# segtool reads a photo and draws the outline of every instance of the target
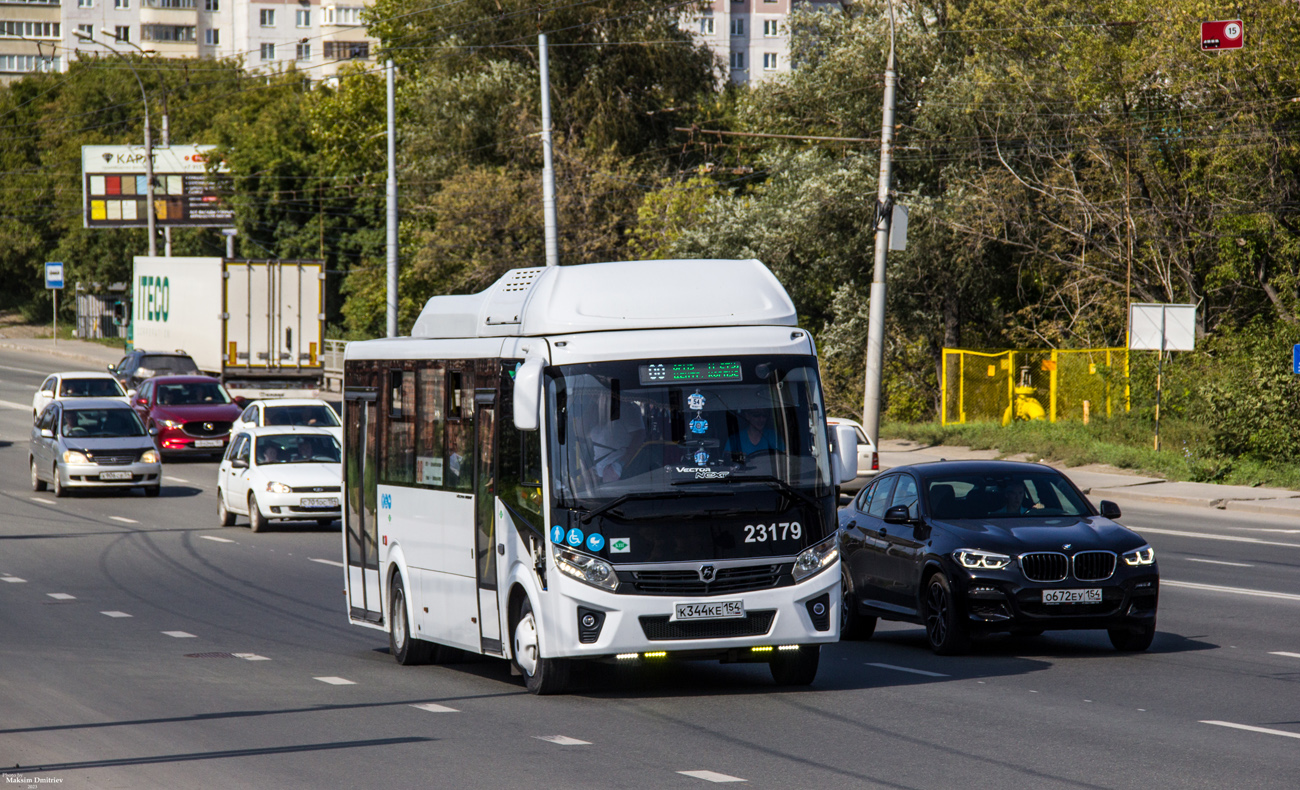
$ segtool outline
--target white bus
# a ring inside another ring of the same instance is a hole
[[[389,632],[391,654],[402,664],[445,661],[464,651],[509,659],[534,693],[561,693],[576,661],[649,662],[676,658],[768,663],[779,684],[809,684],[816,675],[820,645],[839,639],[841,591],[836,512],[837,484],[856,475],[854,431],[828,433],[814,346],[778,280],[757,260],[676,260],[609,263],[513,270],[480,294],[430,298],[410,337],[349,343],[344,362],[344,547],[350,622]]]

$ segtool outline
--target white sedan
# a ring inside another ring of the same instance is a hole
[[[51,374],[39,387],[32,399],[33,422],[51,401],[73,398],[109,398],[119,400],[129,404],[127,393],[115,377],[108,373],[100,371],[73,371]]]
[[[861,425],[856,421],[845,418],[833,418],[827,417],[828,426],[843,425],[853,426],[857,437],[857,475],[854,480],[843,483],[840,487],[842,493],[850,494],[861,490],[879,471],[879,457],[876,446],[871,443]]]
[[[341,445],[328,429],[287,426],[265,426],[241,429],[233,435],[218,471],[218,513],[221,526],[233,526],[237,515],[248,515],[251,531],[264,531],[272,520],[314,520],[325,528],[341,517]]]
[[[231,431],[238,431],[245,428],[265,426],[300,426],[330,429],[334,436],[342,442],[342,428],[336,412],[326,401],[318,399],[297,398],[261,400],[250,403],[233,425]]]

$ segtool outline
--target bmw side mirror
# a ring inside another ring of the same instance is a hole
[[[908,524],[912,522],[908,506],[901,505],[889,507],[884,517],[884,521],[889,524]]]
[[[1113,501],[1104,500],[1100,502],[1099,510],[1102,517],[1113,520],[1121,517],[1121,508]]]

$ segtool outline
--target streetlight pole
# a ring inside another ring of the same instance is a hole
[[[894,122],[896,74],[895,69],[893,2],[889,1],[890,45],[885,75],[879,181],[876,208],[876,229],[873,279],[870,290],[867,351],[864,394],[863,429],[873,446],[879,447],[880,402],[885,318],[886,286],[885,269],[892,215],[890,196],[892,171],[891,153]]]
[[[76,36],[92,43],[98,43],[123,60],[131,70],[141,91],[144,108],[144,134],[148,241],[148,253],[150,257],[156,257],[156,237],[154,191],[153,161],[150,118],[147,94],[139,74],[130,61],[120,52],[104,42],[95,42],[92,35],[77,31]],[[101,34],[108,35],[107,31],[101,30]]]

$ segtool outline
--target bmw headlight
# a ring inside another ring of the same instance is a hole
[[[953,552],[951,556],[964,568],[970,570],[1000,570],[1006,568],[1011,563],[1011,557],[1007,555],[975,549],[962,548]]]
[[[1149,566],[1155,564],[1155,557],[1154,550],[1150,545],[1145,545],[1139,548],[1122,555],[1124,563],[1129,566]]]
[[[159,456],[156,450],[150,449],[141,454],[140,463],[159,463]]]
[[[806,549],[798,555],[794,563],[792,574],[795,581],[799,582],[820,572],[835,563],[838,558],[838,534],[834,534],[829,538],[817,544]]]
[[[286,484],[272,481],[267,483],[266,490],[271,493],[282,494],[292,493],[292,488]]]
[[[87,464],[91,462],[84,453],[73,450],[65,450],[62,455],[63,462],[67,464]]]
[[[604,589],[612,591],[618,587],[618,580],[612,565],[596,557],[562,548],[556,546],[555,551],[556,564],[560,571],[582,582]]]

